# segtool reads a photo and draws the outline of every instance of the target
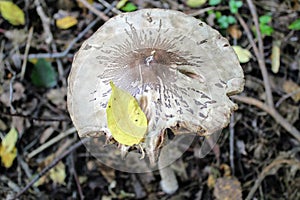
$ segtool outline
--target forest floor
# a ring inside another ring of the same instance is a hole
[[[0,137],[2,141],[0,148],[0,199],[14,199],[17,194],[19,199],[101,199],[246,199],[300,199],[300,81],[300,2],[296,0],[243,0],[211,0],[207,1],[187,0],[138,0],[124,1],[102,0],[22,0],[14,1],[13,5],[0,0]],[[161,178],[158,171],[139,174],[122,172],[106,166],[89,154],[86,148],[82,145],[67,110],[67,81],[72,65],[73,56],[79,49],[82,43],[110,18],[122,12],[128,12],[145,8],[160,8],[177,10],[201,20],[220,32],[231,44],[242,48],[242,52],[236,53],[244,55],[241,65],[245,76],[245,87],[243,93],[231,97],[240,108],[232,115],[230,125],[224,129],[213,151],[203,158],[195,157],[195,148],[190,148],[173,166],[179,186],[178,190],[172,194],[165,193],[160,186]],[[43,175],[43,169],[51,170],[41,177],[33,178]]]

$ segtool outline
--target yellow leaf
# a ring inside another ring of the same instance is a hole
[[[116,8],[118,8],[119,9],[123,7],[124,5],[125,7],[125,4],[129,1],[127,0],[121,0],[117,3]]]
[[[274,41],[272,47],[272,52],[271,56],[272,64],[272,72],[274,73],[278,73],[280,66],[280,49],[281,41],[277,40],[278,41]]]
[[[11,167],[12,164],[17,154],[17,150],[15,146],[16,143],[18,138],[18,134],[15,128],[11,128],[11,129],[9,132],[2,141],[0,147],[0,154],[1,160],[3,165],[7,168]]]
[[[60,161],[54,168],[49,171],[50,175],[49,175],[51,179],[54,183],[57,183],[63,185],[66,183],[64,181],[66,177],[65,167],[64,163]]]
[[[66,16],[66,17],[56,20],[56,26],[61,29],[67,29],[77,24],[78,23],[77,19],[71,16]]]
[[[109,128],[111,132],[114,139],[121,144],[127,145],[131,146],[135,144],[139,144],[143,139],[147,130],[148,125],[147,124],[147,119],[144,113],[136,100],[132,95],[125,91],[117,87],[111,81],[110,84],[112,89],[112,93],[108,102],[107,108],[106,108],[108,128]]]
[[[187,0],[186,3],[189,7],[194,8],[200,7],[201,6],[207,2],[207,0]]]
[[[25,23],[25,16],[23,11],[16,5],[12,2],[8,1],[0,1],[0,11],[3,18],[10,22],[13,25],[24,25]]]
[[[243,48],[239,46],[232,46],[232,47],[237,55],[240,62],[241,63],[245,63],[249,61],[250,60],[252,56],[249,50]]]

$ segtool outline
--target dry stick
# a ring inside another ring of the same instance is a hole
[[[109,20],[109,17],[107,16],[102,12],[98,10],[85,0],[77,0],[79,1],[87,8],[92,12],[102,19],[102,20],[107,21]]]
[[[230,161],[230,165],[233,176],[235,173],[234,156],[234,137],[235,133],[234,128],[234,113],[232,113],[230,119],[229,129],[230,131],[230,138],[229,142],[230,146],[230,156],[229,154]]]
[[[263,80],[266,93],[266,100],[267,104],[271,107],[274,107],[274,105],[272,93],[269,79],[267,70],[265,65],[264,56],[265,55],[261,55],[259,50],[256,45],[253,38],[252,34],[247,25],[243,19],[239,14],[236,14],[236,16],[244,29],[247,35],[249,41],[252,47],[257,58],[261,73],[262,73]],[[259,32],[259,30],[256,31]]]
[[[277,110],[270,106],[258,100],[251,97],[237,96],[232,96],[232,98],[238,101],[251,105],[253,105],[263,110],[272,116],[278,124],[279,124],[294,137],[300,142],[300,132],[284,118],[277,112]]]
[[[67,49],[62,52],[56,53],[47,53],[33,54],[29,54],[28,57],[29,59],[36,58],[59,58],[66,57],[71,49],[86,33],[92,28],[96,25],[96,23],[100,21],[100,18],[97,18],[89,24],[75,39],[73,39],[67,48]],[[73,57],[73,55],[70,56]]]
[[[63,153],[61,154],[52,161],[51,164],[46,167],[25,186],[13,199],[17,199],[19,197],[25,192],[37,181],[50,170],[60,161],[65,157],[78,148],[90,139],[88,138],[84,138],[76,143]]]
[[[27,60],[28,52],[29,54],[30,45],[33,33],[33,27],[31,27],[29,31],[29,32],[26,45],[24,54],[22,67],[21,70],[21,80],[25,79],[24,78],[25,73],[26,69]]]
[[[290,97],[294,96],[296,94],[300,93],[300,89],[298,89],[294,91],[283,96],[279,99],[275,105],[275,107],[279,107],[280,104],[285,100]]]
[[[116,14],[121,14],[122,12],[117,9],[111,6],[113,5],[104,0],[98,0],[100,3],[108,9],[111,9],[113,13],[114,12]]]
[[[73,55],[69,55],[69,52],[74,45],[91,29],[102,19],[102,20],[106,21],[110,18],[104,14],[109,13],[110,9],[109,11],[108,9],[106,13],[101,13],[103,12],[99,11],[93,7],[89,4],[87,5],[90,7],[87,7],[89,9],[91,6],[94,11],[96,10],[97,13],[95,13],[98,17],[93,21],[74,39],[71,42],[67,48],[67,49],[62,52],[54,53],[45,53],[35,54],[31,54],[27,57],[30,59],[35,58],[60,58],[68,56],[73,57]],[[83,4],[84,5],[86,6],[86,4],[81,0]]]
[[[77,130],[73,127],[55,137],[50,140],[46,143],[41,146],[30,153],[29,153],[27,157],[30,159],[47,148],[54,144],[65,137],[75,132]]]
[[[287,159],[280,159],[272,161],[268,166],[266,166],[260,174],[258,178],[256,180],[253,186],[247,196],[245,200],[251,200],[257,189],[260,185],[264,178],[269,175],[272,174],[276,173],[276,172],[281,166],[286,164],[287,165],[291,166],[296,165],[298,165],[298,168],[300,168],[300,165],[299,161]]]
[[[49,44],[52,42],[53,38],[52,31],[51,33],[50,26],[50,20],[45,14],[42,7],[41,8],[40,2],[39,0],[35,0],[35,3],[34,1],[36,8],[36,10],[40,18],[41,18],[43,27],[44,33],[46,36],[46,43]]]

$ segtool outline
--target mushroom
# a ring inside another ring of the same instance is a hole
[[[106,108],[111,92],[110,81],[120,88],[130,93],[138,102],[148,120],[148,129],[144,140],[139,145],[146,154],[151,163],[155,163],[159,155],[159,149],[165,145],[167,131],[172,132],[177,137],[191,133],[203,136],[208,135],[227,126],[229,122],[230,115],[238,106],[230,100],[228,96],[242,92],[244,84],[244,78],[242,69],[236,56],[228,41],[215,30],[203,22],[178,11],[158,9],[144,9],[135,12],[120,14],[110,19],[88,39],[82,45],[74,59],[68,81],[68,110],[80,137],[91,137],[96,138],[105,135],[106,139],[105,144],[110,145],[114,141],[107,124]],[[132,148],[125,145],[118,144],[123,156]],[[88,149],[100,148],[99,144],[94,143]],[[113,146],[106,147],[111,151]],[[193,139],[187,139],[189,144]]]

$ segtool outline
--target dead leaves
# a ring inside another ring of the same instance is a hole
[[[226,164],[221,164],[223,165],[220,165],[219,169],[215,168],[211,168],[211,172],[208,178],[207,184],[209,188],[214,188],[213,194],[217,200],[232,200],[230,199],[238,200],[242,200],[242,191],[241,184],[238,179],[231,175],[230,167]],[[221,170],[223,173],[223,177],[220,177]]]
[[[15,128],[11,128],[11,129],[8,133],[4,138],[1,143],[0,148],[0,155],[2,163],[4,167],[9,168],[12,166],[13,162],[17,155],[17,150],[15,146],[16,143],[18,138],[18,134],[16,129]]]
[[[292,98],[295,102],[299,102],[300,98],[300,86],[294,82],[290,80],[286,81],[285,81],[283,85],[283,88],[286,93],[293,93]]]

